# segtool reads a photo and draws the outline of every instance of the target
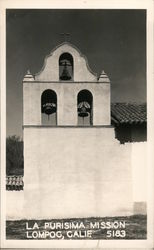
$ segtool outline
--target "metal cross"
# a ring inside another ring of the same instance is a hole
[[[61,33],[61,36],[63,36],[65,42],[66,42],[68,37],[70,37],[70,33]]]

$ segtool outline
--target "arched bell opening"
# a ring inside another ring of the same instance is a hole
[[[69,81],[73,80],[73,58],[71,54],[67,53],[64,53],[60,56],[59,61],[59,80],[64,81]]]
[[[88,126],[93,125],[93,97],[90,91],[86,90],[82,90],[78,93],[77,100],[77,104],[78,120],[78,125],[83,126]]]
[[[45,125],[57,125],[57,95],[54,90],[47,89],[42,93],[41,100],[41,112],[42,124]]]

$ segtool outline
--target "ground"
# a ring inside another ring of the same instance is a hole
[[[60,231],[63,237],[59,238],[64,240],[73,239],[77,240],[82,239],[105,239],[109,240],[114,239],[122,239],[120,240],[127,239],[146,239],[147,235],[147,217],[144,215],[135,215],[127,217],[115,217],[93,218],[70,219],[52,220],[32,220],[6,221],[6,238],[9,239],[42,239],[36,236],[39,231],[44,232],[44,222],[58,222],[62,223],[66,222],[70,223],[74,222],[75,223],[79,223],[83,222],[85,226],[85,230],[75,229],[71,229],[65,230],[67,229],[49,229],[48,232],[52,232],[52,237],[48,235],[44,239],[59,239],[55,236],[57,231]],[[125,229],[121,228],[115,229],[105,229],[97,228],[93,229],[89,228],[90,223],[99,222],[97,223],[106,222],[116,222],[125,221],[126,224]],[[28,222],[29,228],[37,222],[39,229],[37,228],[30,229],[26,230],[26,222]],[[88,230],[93,231],[90,238],[86,235]],[[31,238],[32,234],[35,230],[34,238]],[[68,230],[70,232],[71,237],[68,237]],[[125,233],[125,236],[123,237],[122,229]],[[28,231],[29,238],[27,236],[27,230]],[[79,231],[82,231],[79,237]],[[120,237],[119,235],[119,231],[120,229]],[[74,234],[75,230],[77,232]]]

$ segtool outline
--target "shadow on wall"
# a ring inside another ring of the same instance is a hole
[[[142,124],[121,124],[117,126],[115,124],[115,132],[116,138],[121,142],[119,143],[123,144],[127,142],[143,142],[147,140],[147,128],[146,123]]]

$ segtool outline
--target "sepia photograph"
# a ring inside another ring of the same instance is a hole
[[[66,6],[57,8],[19,8],[11,7],[5,9],[6,82],[5,101],[6,108],[5,153],[5,160],[2,166],[2,181],[4,185],[3,194],[5,198],[4,228],[5,246],[10,246],[9,241],[25,247],[21,242],[28,242],[28,247],[45,246],[44,242],[61,242],[61,246],[74,242],[78,247],[78,240],[82,243],[99,241],[108,242],[147,241],[148,237],[149,195],[149,149],[148,125],[149,119],[147,107],[150,101],[148,95],[148,62],[147,58],[148,44],[147,36],[148,26],[148,13],[146,8],[87,8],[75,8]]]

